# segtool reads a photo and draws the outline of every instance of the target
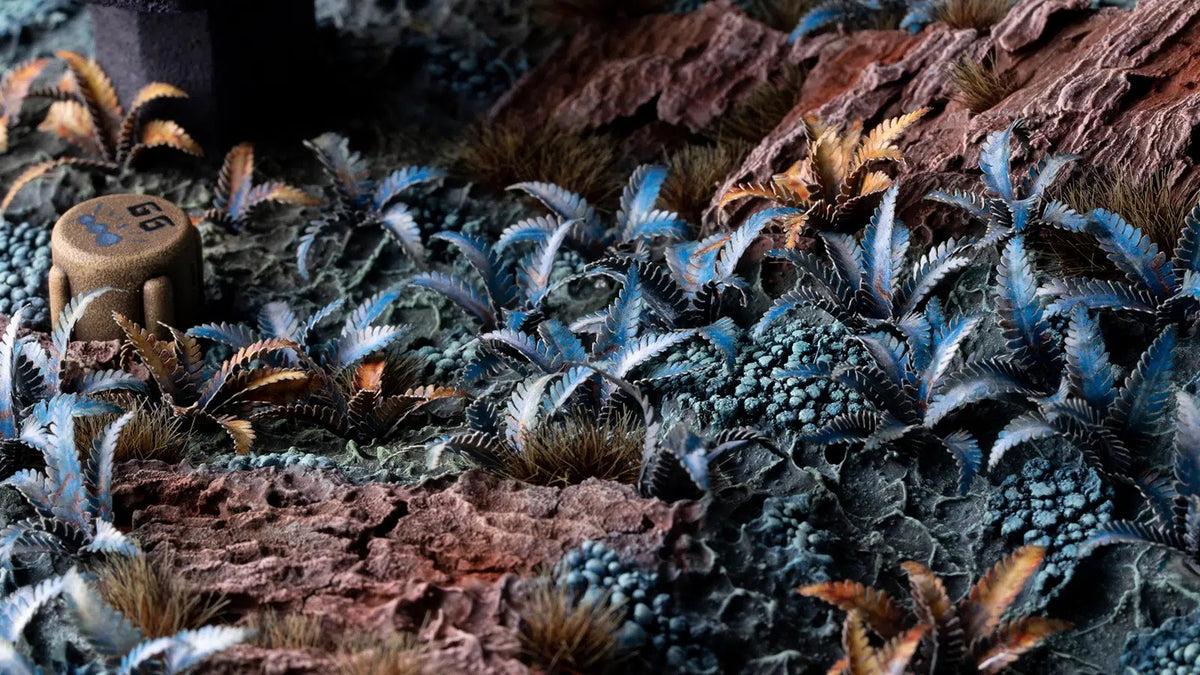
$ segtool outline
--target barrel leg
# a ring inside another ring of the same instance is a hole
[[[71,295],[69,279],[64,271],[57,265],[51,265],[48,282],[49,290],[49,303],[51,323],[54,328],[58,326],[60,314],[70,299]]]
[[[143,287],[143,313],[145,321],[145,328],[164,340],[170,337],[166,326],[173,326],[175,322],[175,311],[172,285],[170,279],[166,276],[159,276],[145,281]]]

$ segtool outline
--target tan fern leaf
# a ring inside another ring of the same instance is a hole
[[[722,209],[730,202],[749,197],[760,197],[776,202],[784,206],[799,207],[802,201],[785,188],[781,188],[777,183],[742,183],[734,186],[723,195],[718,203],[718,209]]]
[[[7,153],[9,141],[9,120],[4,117],[0,117],[0,154]]]
[[[887,675],[901,675],[905,673],[922,640],[930,628],[925,625],[918,625],[887,642],[882,648],[876,651],[876,658],[880,673]]]
[[[152,101],[165,98],[188,98],[188,93],[172,85],[161,82],[151,82],[140,89],[131,103],[127,116],[135,115],[142,107]]]
[[[807,229],[811,217],[811,213],[803,212],[787,218],[781,222],[781,226],[786,235],[785,247],[789,248],[795,248],[800,245],[801,238]]]
[[[271,181],[257,186],[251,193],[248,202],[249,207],[268,201],[273,202],[293,204],[303,206],[317,206],[323,204],[324,200],[301,189],[279,181]]]
[[[4,198],[0,203],[0,214],[7,209],[20,191],[24,187],[48,173],[63,166],[75,166],[87,169],[94,169],[107,172],[114,172],[118,168],[108,162],[90,160],[82,158],[64,157],[35,164],[25,169],[13,182]]]
[[[875,171],[868,173],[864,176],[857,192],[857,196],[866,196],[882,192],[891,187],[894,181],[891,176],[883,172]]]
[[[1039,645],[1052,635],[1068,630],[1074,625],[1070,622],[1041,617],[1024,617],[1001,626],[993,646],[980,656],[977,662],[978,672],[988,674],[999,672],[1017,660],[1024,654]]]
[[[361,362],[355,370],[354,379],[354,385],[356,390],[361,390],[380,391],[382,388],[386,362],[379,359],[379,361]]]
[[[218,176],[217,193],[217,198],[228,203],[237,201],[237,195],[246,196],[252,187],[254,168],[254,151],[252,143],[240,143],[229,150],[224,159]]]
[[[782,174],[777,174],[772,177],[772,182],[792,195],[797,203],[802,203],[811,199],[813,189],[810,185],[812,172],[810,159],[806,158],[795,163]]]
[[[196,141],[190,137],[184,129],[174,121],[166,120],[151,120],[142,125],[139,142],[127,151],[123,158],[127,164],[133,163],[145,150],[162,147],[169,147],[193,156],[202,157],[203,151]]]
[[[466,397],[466,393],[453,387],[449,387],[432,385],[427,385],[419,387],[412,388],[405,391],[401,396],[422,399],[426,401],[431,401],[449,398],[453,398]]]
[[[989,638],[1004,614],[1042,562],[1046,552],[1045,547],[1025,546],[998,562],[973,586],[961,609],[965,623],[966,635],[972,647]]]
[[[847,673],[850,666],[849,659],[843,656],[827,671],[827,675],[844,675]]]
[[[229,389],[234,392],[228,401],[260,403],[279,405],[297,401],[309,392],[312,380],[309,374],[299,369],[264,367],[246,371],[231,379]]]
[[[39,131],[52,134],[77,147],[87,154],[103,155],[100,138],[91,114],[83,104],[73,100],[55,102],[50,106],[44,119],[37,127]]]
[[[888,158],[887,151],[901,134],[923,116],[929,112],[929,108],[922,108],[906,114],[886,120],[871,130],[862,144],[855,153],[854,160],[850,167],[852,171],[870,162]]]
[[[839,171],[837,153],[840,146],[837,127],[828,127],[810,147],[809,152],[813,180],[817,188],[817,192],[824,198],[832,198],[836,195],[844,181],[845,175]]]
[[[23,102],[30,91],[34,80],[40,76],[50,61],[44,58],[30,60],[18,65],[4,75],[0,83],[0,114],[7,123],[12,124],[17,121]]]
[[[910,590],[915,606],[918,621],[933,628],[934,638],[938,642],[939,654],[948,654],[956,660],[961,659],[964,647],[961,621],[954,603],[949,596],[942,581],[926,566],[915,561],[907,561],[901,564],[909,578]]]
[[[178,392],[174,375],[178,372],[179,364],[172,344],[162,342],[153,334],[118,312],[113,312],[113,319],[125,334],[142,362],[146,367],[162,392],[172,397]]]
[[[59,51],[55,54],[65,62],[73,78],[76,89],[92,116],[103,141],[102,145],[107,148],[115,148],[120,129],[121,120],[124,116],[112,83],[97,62],[82,55],[71,51]]]
[[[861,120],[855,120],[846,131],[841,133],[839,146],[836,154],[838,161],[838,172],[843,176],[849,175],[851,171],[851,161],[855,154],[855,150],[861,142],[863,134],[863,124]]]
[[[202,377],[204,362],[203,355],[198,340],[187,333],[168,326],[174,341],[172,346],[180,369],[174,374],[172,379],[190,388],[194,388],[198,386]]]
[[[255,434],[251,422],[229,416],[222,416],[213,419],[229,435],[234,442],[235,450],[238,455],[245,455],[251,450],[255,439]]]
[[[852,675],[879,675],[878,663],[868,634],[863,615],[857,611],[850,611],[845,619],[843,627],[842,644],[847,665],[846,670]]]
[[[849,612],[858,612],[876,633],[885,639],[890,639],[900,633],[904,615],[887,593],[854,581],[830,581],[802,587],[795,589],[802,595],[816,598]]]

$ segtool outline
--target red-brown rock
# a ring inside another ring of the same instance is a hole
[[[601,540],[637,562],[653,566],[670,555],[679,535],[696,523],[701,513],[695,504],[669,505],[637,496],[632,487],[595,480],[563,489],[532,487],[475,471],[414,486],[387,484],[350,485],[331,472],[297,469],[223,473],[191,470],[152,462],[127,465],[114,494],[119,509],[132,517],[132,533],[152,555],[173,552],[175,564],[197,590],[226,594],[240,613],[273,608],[319,616],[331,632],[417,630],[431,646],[434,672],[520,672],[511,589],[518,576],[527,576],[586,539]],[[274,655],[249,647],[232,651],[213,662],[217,672],[239,672],[236,668],[259,662],[260,672],[319,672],[322,655]],[[313,671],[298,666],[313,659]]]

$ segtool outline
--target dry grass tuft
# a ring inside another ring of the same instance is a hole
[[[533,581],[534,585],[519,612],[521,619],[518,634],[523,650],[534,666],[556,673],[587,673],[602,672],[627,657],[618,644],[618,635],[624,619],[625,611],[623,607],[610,607],[606,597],[593,601],[575,599],[566,587],[556,584],[546,577]]]
[[[804,15],[819,4],[822,0],[750,0],[747,6],[748,15],[778,31],[789,33],[794,29]]]
[[[954,98],[976,115],[995,107],[1017,89],[1016,81],[996,65],[994,59],[990,58],[979,61],[966,57],[954,61],[947,70],[947,74],[957,92]]]
[[[667,5],[666,0],[535,0],[533,7],[533,17],[539,23],[555,31],[575,29],[588,24],[612,24],[645,15],[664,11]]]
[[[696,144],[687,145],[673,153],[666,159],[669,173],[660,195],[661,202],[665,207],[678,213],[691,223],[699,223],[703,213],[711,202],[716,191],[727,176],[738,168],[754,146],[738,138],[715,146]]]
[[[153,561],[143,555],[132,557],[113,558],[97,571],[97,584],[104,599],[127,618],[149,638],[167,637],[185,629],[196,629],[209,624],[220,615],[228,603],[224,597],[209,597],[193,592],[184,578],[173,570],[170,558]]]
[[[703,133],[708,138],[720,144],[733,141],[739,141],[756,145],[776,128],[788,113],[793,109],[800,98],[805,76],[803,69],[788,63],[781,75],[757,87],[713,122]]]
[[[365,640],[353,649],[342,654],[339,658],[338,675],[418,675],[422,672],[423,650],[415,635],[408,633],[398,633],[380,642],[368,645]]]
[[[1085,212],[1100,208],[1119,214],[1132,225],[1142,230],[1161,250],[1171,254],[1177,241],[1184,218],[1195,202],[1197,194],[1179,192],[1173,189],[1167,170],[1161,169],[1144,178],[1136,176],[1127,170],[1104,171],[1092,169],[1066,183],[1056,197],[1075,210]],[[1068,276],[1114,277],[1117,273],[1092,236],[1044,228],[1039,237],[1042,246],[1058,261],[1061,273]]]
[[[589,477],[629,484],[636,483],[640,469],[645,431],[639,419],[629,414],[617,416],[608,424],[599,423],[594,417],[572,413],[559,422],[540,425],[527,435],[524,452],[506,452],[499,458],[502,475],[530,484],[545,486],[563,486],[579,484]]]
[[[480,123],[468,130],[461,142],[454,161],[457,172],[465,178],[483,185],[498,193],[515,183],[530,181],[550,182],[581,195],[590,202],[597,203],[615,194],[619,180],[614,168],[618,160],[616,140],[602,135],[587,135],[548,125],[532,130],[519,121],[500,121],[495,123]]]
[[[114,454],[114,461],[118,463],[135,459],[144,460],[153,459],[172,464],[179,462],[186,443],[186,437],[179,418],[171,415],[166,406],[155,406],[138,399],[121,398],[117,403],[128,410],[133,410],[135,415],[124,427]],[[98,436],[106,426],[117,419],[121,415],[115,414],[76,418],[76,440],[83,457],[90,452],[92,440]]]
[[[272,610],[257,614],[252,618],[251,625],[255,631],[255,644],[266,649],[287,649],[291,650],[318,649],[325,651],[334,651],[338,645],[330,640],[318,617],[291,612],[281,612]]]
[[[1013,5],[1015,0],[946,0],[937,9],[935,13],[936,19],[955,29],[971,28],[978,30],[983,30],[987,29],[1003,20]]]

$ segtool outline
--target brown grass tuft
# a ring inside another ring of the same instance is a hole
[[[1184,218],[1194,203],[1197,195],[1173,190],[1167,170],[1161,169],[1142,179],[1125,169],[1106,171],[1092,169],[1064,184],[1057,197],[1077,211],[1085,212],[1100,208],[1119,214],[1132,225],[1142,230],[1160,249],[1170,255],[1174,250]],[[1045,228],[1038,238],[1045,249],[1057,259],[1063,275],[1113,277],[1116,273],[1110,262],[1091,236]]]
[[[593,601],[584,601],[573,598],[570,590],[546,578],[533,580],[533,587],[519,611],[521,619],[518,634],[523,650],[534,666],[556,673],[587,673],[602,672],[629,656],[619,648],[618,636],[625,614],[624,607],[610,607],[607,596]]]
[[[138,399],[124,397],[116,402],[129,410],[134,410],[135,414],[122,431],[114,456],[114,461],[118,463],[134,459],[144,460],[153,459],[172,464],[180,461],[186,442],[186,437],[179,418],[172,416],[165,406],[155,406]],[[83,457],[90,452],[92,440],[98,436],[107,425],[117,419],[118,414],[76,418],[76,440]]]
[[[615,173],[617,141],[602,135],[587,135],[547,125],[533,130],[518,121],[501,121],[494,123],[481,123],[474,126],[464,135],[454,161],[457,172],[465,178],[481,184],[500,194],[510,185],[526,181],[541,181],[553,183],[581,195],[594,204],[614,195],[621,179]]]
[[[292,650],[311,649],[319,649],[325,651],[334,651],[337,647],[337,643],[330,640],[318,617],[291,612],[282,612],[271,610],[254,615],[250,623],[255,631],[255,644],[266,649],[288,649]]]
[[[994,59],[990,58],[979,61],[964,56],[952,63],[947,70],[947,75],[957,91],[955,98],[975,115],[995,107],[1017,89],[1016,81],[996,65]]]
[[[821,0],[750,0],[747,6],[747,14],[753,18],[781,32],[790,33],[796,26],[804,15],[819,4]]]
[[[729,174],[736,170],[753,147],[750,143],[737,139],[717,145],[690,144],[671,154],[666,161],[669,173],[660,196],[661,202],[665,207],[678,213],[691,223],[699,223],[703,213],[711,202],[716,191]]]
[[[415,635],[408,633],[398,633],[380,642],[370,644],[365,640],[353,640],[354,648],[346,651],[339,657],[338,675],[418,675],[422,672],[423,650]]]
[[[639,419],[630,414],[618,416],[610,424],[601,424],[593,417],[572,413],[562,421],[540,425],[527,435],[523,453],[505,452],[500,458],[502,475],[530,484],[545,486],[564,486],[578,484],[590,477],[630,484],[636,483],[640,468],[645,432]]]
[[[799,101],[805,78],[805,70],[789,63],[779,76],[758,86],[718,118],[703,132],[706,137],[720,144],[733,141],[739,141],[756,145],[774,130]]]
[[[935,13],[936,19],[955,29],[972,28],[978,30],[984,30],[1003,20],[1013,5],[1015,0],[946,0],[937,9]]]
[[[192,591],[183,577],[172,569],[170,558],[153,561],[143,555],[115,558],[104,564],[98,571],[97,580],[100,592],[106,601],[125,616],[149,638],[167,637],[185,629],[196,629],[211,623],[221,614],[228,602],[224,597],[207,597]]]

